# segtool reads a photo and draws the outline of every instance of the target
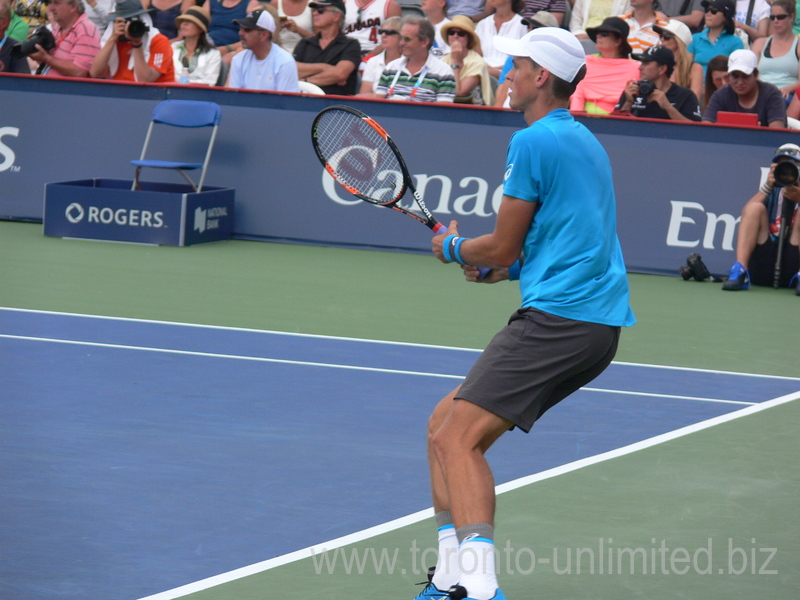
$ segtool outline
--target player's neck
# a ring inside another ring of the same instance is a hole
[[[569,109],[569,101],[560,100],[551,96],[547,96],[541,95],[535,101],[525,109],[524,116],[526,123],[529,125],[543,118],[555,110],[560,109]]]

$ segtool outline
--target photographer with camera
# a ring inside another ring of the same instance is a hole
[[[43,26],[36,30],[20,47],[22,53],[38,63],[39,67],[36,72],[47,77],[88,77],[92,63],[100,48],[100,33],[85,13],[81,0],[51,0],[48,4],[48,12],[53,23],[52,32]]]
[[[30,70],[26,58],[20,55],[17,50],[19,46],[19,42],[6,34],[12,17],[12,11],[8,0],[0,0],[0,72],[30,74]]]
[[[639,71],[640,81],[629,81],[626,86],[615,109],[615,114],[630,114],[637,117],[682,121],[701,121],[701,114],[698,99],[691,89],[677,85],[670,80],[675,64],[674,52],[663,46],[652,46],[643,53],[633,57],[640,62]]]
[[[95,78],[109,78],[122,81],[134,81],[142,83],[173,83],[175,78],[172,47],[168,39],[153,26],[151,18],[139,0],[119,0],[116,11],[110,15],[114,20],[103,35],[102,46],[91,67],[91,76]]]
[[[746,290],[751,285],[773,285],[777,287],[795,286],[796,295],[800,295],[800,221],[798,215],[798,204],[800,200],[800,185],[797,180],[800,175],[800,146],[788,142],[777,149],[766,180],[755,195],[747,202],[743,208],[737,236],[736,259],[723,286],[723,290],[733,291]]]

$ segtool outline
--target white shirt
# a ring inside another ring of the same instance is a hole
[[[527,28],[522,22],[522,16],[515,13],[512,19],[502,24],[499,30],[495,26],[494,15],[490,15],[477,23],[475,31],[480,40],[483,56],[487,63],[491,67],[502,68],[508,56],[496,49],[493,43],[493,38],[497,35],[504,37],[519,39],[527,33]]]
[[[230,88],[276,91],[299,92],[297,65],[291,54],[276,44],[272,44],[269,54],[264,60],[258,60],[252,51],[248,49],[236,55],[232,60],[230,75]]]

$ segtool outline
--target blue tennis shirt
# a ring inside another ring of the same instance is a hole
[[[636,322],[629,304],[628,282],[616,228],[615,195],[609,158],[597,139],[565,109],[557,109],[512,136],[507,153],[504,194],[518,199],[540,203],[524,243],[524,262],[520,276],[522,307],[531,307],[565,318],[614,326],[629,326]]]

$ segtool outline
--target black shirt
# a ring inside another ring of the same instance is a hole
[[[665,94],[671,105],[677,109],[682,115],[692,121],[701,121],[701,115],[699,103],[695,94],[691,89],[671,83],[670,87]],[[631,114],[638,117],[658,119],[670,119],[669,114],[654,101],[645,103],[643,97],[636,97],[631,109]],[[620,110],[625,103],[626,99],[624,91],[615,109]]]
[[[308,63],[323,63],[335,65],[344,60],[352,62],[355,66],[345,85],[337,85],[321,86],[326,94],[345,95],[353,95],[357,94],[358,76],[358,68],[361,62],[361,55],[360,42],[341,33],[324,49],[321,48],[319,34],[301,39],[295,48],[293,56],[297,62]]]
[[[12,38],[7,38],[5,43],[0,48],[0,72],[22,73],[27,74],[31,73],[27,58],[18,56],[12,57],[12,49],[20,43]]]

